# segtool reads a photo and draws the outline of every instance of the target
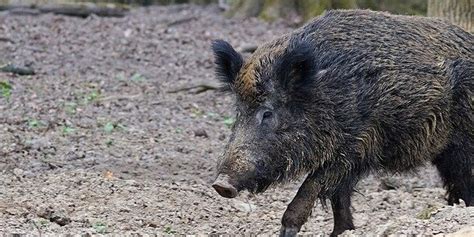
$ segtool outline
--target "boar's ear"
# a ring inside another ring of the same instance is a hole
[[[315,58],[313,48],[308,42],[299,42],[288,46],[292,48],[285,53],[277,67],[277,73],[280,83],[284,90],[288,91],[290,94],[295,95],[307,96],[306,92],[310,91],[312,87],[311,85],[314,81],[316,71]]]
[[[219,80],[224,83],[224,89],[231,89],[235,79],[243,63],[243,60],[241,55],[235,51],[231,45],[225,41],[221,40],[215,40],[212,44],[212,49],[214,53],[215,59],[216,69],[216,73]]]

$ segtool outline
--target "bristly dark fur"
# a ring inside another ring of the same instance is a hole
[[[216,55],[219,77],[228,83],[236,79],[235,93],[242,96],[236,102],[238,116],[218,172],[229,176],[239,188],[257,192],[263,191],[273,183],[283,182],[301,175],[309,174],[282,219],[283,230],[294,229],[299,230],[309,216],[308,212],[317,198],[330,199],[334,215],[334,236],[354,227],[350,211],[351,195],[358,181],[370,172],[408,172],[430,161],[437,166],[447,191],[449,204],[458,203],[460,198],[469,206],[474,205],[474,104],[474,36],[458,27],[437,19],[393,15],[363,10],[330,11],[299,29],[263,45],[243,64],[229,45],[220,42]],[[262,120],[262,113],[269,115]]]
[[[215,40],[212,44],[212,49],[214,53],[215,58],[216,70],[217,78],[222,82],[222,86],[221,91],[227,91],[232,90],[232,86],[238,73],[242,66],[243,60],[241,55],[235,51],[231,45],[225,41],[221,40]]]

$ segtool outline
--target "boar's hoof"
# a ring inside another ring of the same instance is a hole
[[[298,229],[293,227],[294,228],[286,227],[282,226],[280,230],[280,235],[278,236],[283,237],[293,237],[298,235],[296,234],[300,231]]]
[[[229,198],[233,198],[237,196],[238,192],[236,188],[232,185],[230,184],[229,180],[229,176],[225,175],[219,175],[215,181],[212,185],[213,188],[223,197]]]

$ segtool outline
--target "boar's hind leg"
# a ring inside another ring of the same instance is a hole
[[[453,128],[451,143],[435,158],[433,162],[437,167],[446,187],[448,196],[448,204],[459,203],[459,199],[463,199],[467,206],[474,206],[474,178],[473,174],[474,166],[474,118],[473,110],[474,105],[472,101],[474,90],[474,60],[459,59],[448,63],[448,71],[452,88],[452,100],[453,105],[451,114],[454,127]]]
[[[280,236],[296,236],[301,227],[307,220],[310,215],[315,202],[318,196],[320,190],[320,186],[316,179],[310,175],[309,175],[303,183],[299,189],[296,195],[287,208],[283,216],[282,221],[282,226],[280,232]]]
[[[444,185],[447,190],[448,198],[448,205],[459,204],[459,199],[463,199],[467,206],[474,205],[473,194],[474,196],[474,182],[471,169],[471,159],[474,152],[474,145],[471,138],[464,138],[457,142],[450,144],[441,154],[437,156],[433,162],[437,167],[444,182]]]
[[[330,198],[333,211],[334,221],[334,229],[330,236],[336,236],[342,233],[346,230],[353,230],[354,228],[351,211],[350,210],[350,205],[351,201],[350,201],[352,189],[348,189],[346,190],[337,192]]]

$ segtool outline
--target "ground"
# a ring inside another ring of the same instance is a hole
[[[224,199],[209,187],[214,177],[215,164],[230,133],[229,125],[232,121],[232,97],[215,90],[202,91],[199,85],[215,86],[210,41],[219,38],[226,39],[239,49],[258,44],[292,30],[282,22],[269,24],[256,20],[225,19],[217,7],[182,6],[141,8],[134,10],[124,18],[107,18],[91,17],[84,19],[53,15],[23,16],[0,13],[0,65],[7,63],[34,68],[35,76],[20,76],[0,72],[0,232],[38,234],[51,233],[92,234],[96,233],[217,234],[274,234],[278,232],[285,207],[296,193],[298,182],[276,187],[261,195],[253,196],[243,192],[237,199]],[[384,175],[383,180],[370,176],[358,185],[352,206],[356,229],[345,234],[443,234],[474,228],[474,207],[447,206],[439,178],[433,167],[427,166],[410,175]],[[311,218],[300,231],[306,234],[329,234],[332,227],[331,207],[323,208],[319,202],[314,208]]]

